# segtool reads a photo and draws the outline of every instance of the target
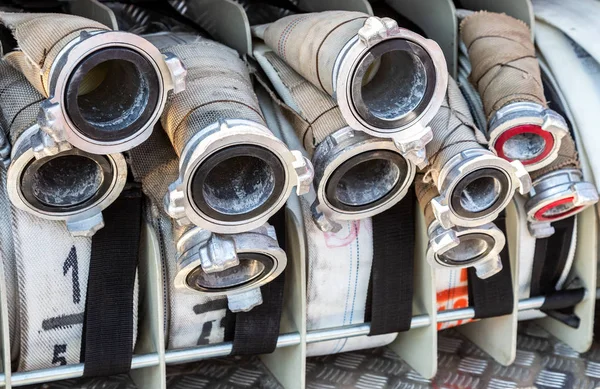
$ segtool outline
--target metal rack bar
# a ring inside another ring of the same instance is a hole
[[[84,369],[83,363],[27,372],[13,372],[11,380],[13,386],[21,386],[81,377]],[[168,350],[165,354],[165,364],[177,364],[197,361],[205,359],[230,355],[232,348],[232,341],[212,345],[178,350]],[[306,343],[314,343],[324,341],[368,335],[370,330],[370,323],[363,323],[354,325],[307,331]],[[437,322],[445,322],[459,320],[472,319],[476,315],[472,307],[462,309],[442,311],[437,313]],[[132,358],[132,370],[159,365],[159,354],[153,354],[137,355]],[[546,299],[542,296],[520,300],[518,304],[518,311],[540,309]],[[301,340],[299,332],[279,335],[277,348],[289,347],[300,344]],[[427,315],[417,315],[412,318],[411,329],[421,328],[431,325],[431,318]],[[0,373],[0,385],[4,385],[5,375]],[[595,297],[600,296],[600,288],[595,292]]]

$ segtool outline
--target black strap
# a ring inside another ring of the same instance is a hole
[[[263,303],[248,312],[240,312],[234,315],[235,319],[235,327],[233,339],[233,347],[231,355],[250,355],[270,353],[275,350],[279,334],[281,316],[283,304],[283,299],[285,279],[285,270],[282,274],[268,284],[261,286],[261,291]],[[286,249],[285,230],[285,209],[281,209],[268,221],[275,229],[280,247]]]
[[[575,217],[569,217],[569,218],[551,223],[555,229],[555,233],[551,237],[536,240],[532,271],[530,296],[548,295],[556,291],[556,285],[565,267],[571,245],[575,223]]]
[[[133,342],[133,298],[141,229],[142,199],[141,188],[126,189],[117,200],[103,212],[105,227],[93,236],[82,344],[85,377],[104,376],[129,372],[131,366]]]
[[[474,318],[480,319],[501,316],[512,313],[514,308],[514,297],[508,243],[500,253],[503,269],[496,274],[486,279],[477,278],[475,267],[468,268],[468,287],[469,301],[475,312]],[[506,234],[505,217],[502,215],[496,219],[495,223],[498,228]]]
[[[540,310],[554,319],[559,321],[564,324],[575,329],[579,328],[581,320],[575,313],[575,306],[585,298],[585,288],[577,288],[558,291],[545,296],[544,302]]]
[[[370,322],[370,335],[377,335],[389,333],[406,331],[410,329],[412,317],[413,281],[415,234],[415,190],[411,188],[403,200],[390,209],[372,218],[373,228],[373,260],[367,296],[365,311],[365,322]]]

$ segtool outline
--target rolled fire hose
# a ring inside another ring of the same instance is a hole
[[[584,180],[584,176],[580,166],[576,145],[571,135],[567,134],[563,139],[557,159],[548,166],[531,174],[533,181],[533,189],[529,195],[529,199],[525,204],[530,233],[537,238],[547,237],[555,233],[551,223],[571,216],[582,211],[598,201],[598,194],[594,185]],[[553,76],[546,66],[541,63],[542,79],[545,84],[545,92],[549,102],[555,107],[558,112],[565,112],[565,116],[570,122],[574,123],[568,109],[567,103]]]
[[[371,218],[352,221],[341,221],[339,231],[323,231],[313,220],[312,205],[307,195],[300,199],[302,220],[307,246],[307,330],[314,330],[346,325],[364,323],[368,288],[373,260],[373,234]],[[396,333],[382,335],[354,337],[315,343],[307,345],[307,354],[311,356],[324,355],[383,346],[392,342],[396,337]],[[261,88],[257,92],[268,126],[291,146],[299,143],[293,126],[283,113],[283,109]],[[340,259],[332,262],[331,257]]]
[[[154,207],[160,206],[162,212],[152,211],[150,221],[158,235],[164,235],[161,241],[166,256],[164,260],[165,281],[170,292],[171,322],[184,326],[188,320],[207,320],[201,317],[193,319],[193,303],[198,304],[204,299],[210,301],[218,297],[225,302],[223,310],[228,307],[232,312],[247,311],[262,303],[261,287],[276,278],[286,268],[287,256],[279,246],[273,228],[267,224],[249,232],[227,235],[216,234],[195,226],[180,226],[164,214],[161,204],[168,185],[178,174],[178,165],[177,156],[164,131],[158,127],[148,141],[129,152],[131,168],[135,178],[142,183],[143,189],[150,199]],[[185,342],[185,347],[194,345]],[[182,344],[175,340],[173,344]]]
[[[34,140],[42,133],[36,121],[43,97],[27,80],[24,76],[5,61],[0,61],[0,127],[5,131],[12,145],[11,163],[8,169],[8,196],[14,206],[35,216],[50,220],[60,220],[65,222],[69,231],[74,235],[91,236],[104,225],[102,211],[116,199],[124,188],[127,176],[127,168],[124,156],[119,153],[104,155],[93,154],[73,148],[60,151],[56,154],[35,159]]]
[[[435,218],[431,204],[431,200],[439,194],[432,182],[427,183],[423,181],[423,174],[417,174],[415,181],[415,191],[421,208],[424,214],[429,240],[427,251],[427,258],[432,267],[437,268],[456,269],[474,267],[479,278],[488,278],[502,270],[502,263],[499,255],[507,241],[503,232],[491,222],[475,227],[455,227],[451,229],[444,229]]]
[[[431,200],[432,211],[442,228],[449,229],[454,226],[473,227],[492,222],[509,203],[516,189],[522,194],[529,191],[531,184],[530,177],[519,161],[508,162],[494,155],[484,147],[485,137],[474,124],[466,102],[454,80],[450,78],[444,103],[430,124],[435,137],[427,146],[427,154],[431,164],[424,169],[425,180],[433,182],[441,194]]]
[[[533,181],[533,187],[525,206],[530,234],[538,238],[548,237],[554,233],[554,229],[550,223],[567,218],[598,202],[598,194],[594,185],[584,180],[583,173],[580,168],[576,147],[572,138],[569,134],[562,138],[561,147],[557,157],[550,165],[531,173],[531,177]]]
[[[4,55],[5,60],[25,75],[31,84],[46,98],[41,106],[39,121],[44,136],[36,138],[36,156],[52,155],[68,148],[75,147],[92,154],[106,154],[124,151],[136,146],[148,138],[163,109],[169,91],[179,92],[185,88],[185,70],[178,59],[172,55],[163,55],[145,39],[134,34],[111,30],[102,24],[77,16],[61,14],[0,13],[0,22],[11,30],[19,48]]]
[[[275,53],[304,78],[331,96],[335,98],[345,122],[352,128],[376,137],[391,138],[403,154],[417,165],[423,165],[426,161],[424,147],[431,139],[431,132],[427,125],[441,105],[447,83],[447,67],[442,51],[436,43],[408,30],[399,27],[393,19],[372,17],[364,13],[344,11],[315,12],[288,16],[270,24],[251,27],[253,34],[264,41]],[[328,135],[313,132],[317,145]]]
[[[3,212],[12,222],[2,223],[9,228],[3,228],[0,242],[6,282],[9,324],[11,339],[11,358],[18,371],[28,371],[50,368],[56,366],[80,363],[82,338],[92,244],[91,239],[87,237],[76,237],[69,233],[63,223],[40,219],[11,206],[6,193],[6,172],[0,167],[0,202]],[[136,279],[134,291],[133,339],[135,344],[137,326],[138,283]]]
[[[303,147],[310,154],[315,173],[314,185],[317,197],[312,207],[314,221],[324,231],[332,231],[340,228],[339,222],[357,220],[373,216],[388,209],[400,201],[406,194],[413,180],[416,168],[412,162],[404,158],[390,139],[378,138],[360,131],[356,131],[348,126],[334,100],[302,77],[292,69],[272,51],[264,45],[256,45],[254,53],[255,57],[284,101],[296,114],[288,115],[296,136],[303,141]],[[314,134],[325,136],[318,144]],[[296,146],[288,143],[290,147]]]
[[[488,122],[489,147],[497,155],[510,161],[520,160],[528,171],[534,171],[550,164],[557,156],[560,149],[561,140],[569,131],[563,116],[548,108],[543,89],[539,67],[529,28],[523,22],[506,15],[487,12],[478,12],[466,17],[461,24],[461,37],[467,47],[472,69],[470,80],[478,90],[481,96]]]
[[[278,210],[285,204],[294,186],[298,195],[306,193],[313,177],[312,164],[298,151],[290,151],[284,143],[274,136],[265,125],[246,66],[234,50],[210,40],[185,34],[154,34],[146,36],[162,50],[172,52],[180,58],[188,70],[187,90],[168,99],[161,121],[179,157],[179,175],[169,188],[165,203],[168,214],[183,225],[192,224],[217,233],[233,233],[249,231],[261,226]]]

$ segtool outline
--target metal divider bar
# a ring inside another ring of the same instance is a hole
[[[27,372],[16,372],[11,375],[12,386],[21,386],[81,377],[84,369],[83,363]],[[232,349],[232,342],[227,342],[218,344],[186,349],[166,351],[165,356],[166,364],[177,364],[197,361],[210,358],[226,356],[230,354]],[[368,335],[370,328],[370,323],[352,325],[308,331],[306,338],[306,343],[313,343],[331,340]],[[437,313],[437,322],[444,322],[474,318],[475,313],[472,308],[464,308],[455,310],[441,311]],[[141,368],[157,366],[160,360],[157,353],[134,356],[132,362],[132,370]],[[300,334],[296,332],[279,335],[277,348],[289,347],[300,344]],[[540,296],[519,301],[518,307],[519,311],[538,309],[543,305],[546,297]],[[412,318],[411,329],[427,327],[432,324],[428,315],[419,315]],[[0,386],[5,383],[5,375],[0,373]],[[594,297],[600,294],[598,289]]]

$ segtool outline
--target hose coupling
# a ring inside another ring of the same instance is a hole
[[[67,146],[55,146],[67,143],[86,152],[96,154],[108,154],[126,151],[145,141],[151,133],[165,105],[169,91],[177,93],[185,89],[186,70],[178,58],[169,54],[164,55],[146,39],[126,31],[82,31],[79,36],[64,46],[52,64],[48,78],[47,99],[42,103],[38,121],[40,128],[52,138],[53,142],[42,142],[41,146],[48,144],[46,149],[36,154],[38,156],[55,154]]]
[[[179,178],[169,186],[169,191],[165,197],[165,211],[181,225],[192,224],[216,233],[238,233],[252,230],[261,226],[284,205],[295,186],[297,195],[308,193],[314,174],[312,163],[298,151],[289,149],[263,125],[244,119],[228,119],[217,122],[197,132],[186,144],[180,156]]]
[[[432,138],[431,129],[427,126],[441,105],[446,91],[448,73],[443,53],[437,43],[420,35],[398,26],[395,20],[388,18],[368,17],[356,36],[348,41],[337,57],[333,69],[333,92],[341,111],[349,126],[373,136],[393,139],[401,152],[419,166],[424,166],[427,162],[424,147]]]
[[[33,215],[44,219],[65,221],[68,229],[72,235],[90,237],[104,226],[102,211],[118,198],[125,185],[127,177],[127,164],[122,154],[116,153],[105,155],[92,154],[75,148],[62,149],[53,154],[36,158],[31,139],[38,139],[43,137],[37,124],[24,131],[13,146],[10,165],[7,172],[8,196],[14,206]]]
[[[543,175],[534,180],[533,187],[525,204],[530,234],[538,239],[550,236],[555,232],[550,223],[575,215],[586,208],[598,202],[598,192],[593,184],[584,180],[582,170],[570,168],[557,170]]]
[[[448,160],[439,173],[432,177],[441,195],[432,200],[432,206],[435,217],[443,228],[449,229],[455,226],[474,227],[489,223],[496,219],[501,211],[508,205],[516,189],[522,194],[528,193],[531,188],[531,179],[528,173],[519,161],[509,162],[496,156],[491,151],[480,149],[470,149],[464,151]]]
[[[348,126],[332,133],[316,147],[312,160],[315,171],[315,187],[317,195],[312,207],[313,219],[322,231],[336,231],[339,227],[339,221],[357,220],[373,216],[390,208],[404,198],[414,179],[417,167],[400,153],[392,140],[370,136],[363,132],[354,130]]]
[[[215,234],[197,227],[193,227],[184,233],[177,243],[177,271],[174,282],[175,287],[187,289],[210,295],[227,295],[229,309],[233,312],[246,312],[263,303],[260,287],[272,281],[283,272],[287,263],[287,257],[285,251],[279,247],[274,228],[269,225],[264,225],[252,231],[233,235],[223,235]]]
[[[474,267],[479,278],[486,279],[501,271],[503,266],[499,255],[507,242],[503,232],[492,223],[488,223],[477,227],[455,227],[451,229],[445,229],[435,220],[430,225],[428,229],[429,244],[427,250],[427,258],[432,267],[457,269],[461,268]]]
[[[568,134],[569,130],[563,117],[552,109],[546,108],[537,103],[520,101],[508,104],[497,111],[489,123],[490,150],[500,157],[509,161],[519,160],[528,171],[534,171],[549,165],[557,158],[560,148],[562,138]]]

